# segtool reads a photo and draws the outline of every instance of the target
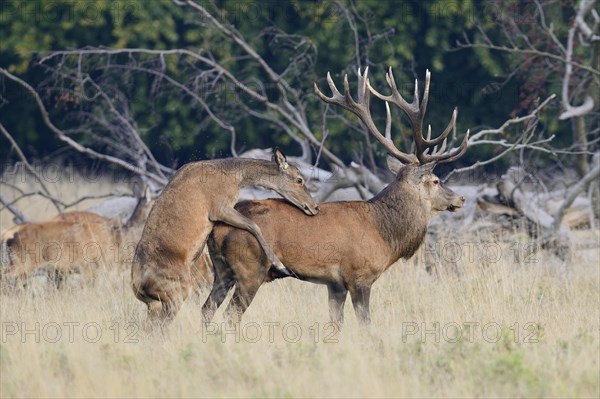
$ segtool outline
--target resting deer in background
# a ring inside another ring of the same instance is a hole
[[[386,77],[392,92],[389,96],[381,95],[369,85],[368,68],[363,75],[358,71],[358,96],[356,102],[350,95],[347,75],[344,81],[345,95],[340,94],[329,75],[328,82],[333,94],[330,98],[320,92],[315,84],[316,94],[325,102],[339,106],[357,115],[375,138],[385,146],[391,156],[400,162],[395,180],[370,200],[326,203],[320,204],[320,215],[316,218],[306,218],[287,204],[279,200],[245,201],[238,203],[235,209],[259,225],[267,240],[274,243],[274,250],[287,266],[299,279],[328,285],[330,319],[340,325],[343,321],[343,307],[349,291],[358,319],[363,323],[370,323],[369,297],[372,285],[384,271],[401,258],[410,258],[423,242],[430,219],[444,210],[455,211],[462,207],[465,199],[443,185],[431,169],[438,163],[455,161],[467,150],[468,131],[459,148],[445,152],[447,136],[454,127],[457,114],[455,110],[448,126],[439,137],[431,140],[430,127],[425,140],[422,132],[423,120],[428,100],[430,75],[427,70],[423,99],[420,103],[417,82],[413,102],[409,104],[401,97],[390,69]],[[269,263],[254,239],[244,231],[223,225],[217,225],[208,243],[215,274],[213,288],[203,307],[204,322],[210,321],[231,287],[236,286],[233,297],[226,310],[226,317],[233,322],[237,322],[254,297],[261,284],[274,278],[269,272]],[[394,104],[408,116],[416,146],[416,154],[408,154],[396,149],[391,139],[391,116],[388,103]],[[370,92],[386,102],[387,116],[385,136],[380,133],[370,116]],[[434,148],[441,144],[439,151]]]
[[[313,216],[319,212],[319,208],[305,187],[305,180],[298,168],[289,164],[281,151],[276,148],[272,161],[249,159],[223,159],[190,163],[181,168],[161,193],[149,216],[136,250],[132,267],[132,288],[137,298],[147,304],[150,321],[164,323],[169,321],[174,317],[194,286],[192,265],[200,256],[215,222],[221,222],[251,233],[271,264],[281,276],[290,274],[268,246],[257,224],[234,209],[241,188],[251,186],[274,190],[306,214]]]
[[[92,279],[100,268],[104,270],[117,268],[116,264],[125,262],[127,257],[133,255],[133,249],[129,246],[139,239],[140,233],[138,229],[145,221],[151,206],[151,192],[146,186],[143,192],[135,192],[138,199],[137,205],[125,223],[104,217],[92,212],[82,211],[65,212],[47,221],[41,222],[30,222],[17,225],[4,232],[0,239],[2,246],[2,266],[0,270],[0,279],[2,283],[17,287],[17,282],[24,282],[39,270],[51,277],[59,288],[69,274],[76,273],[84,275],[86,279]]]

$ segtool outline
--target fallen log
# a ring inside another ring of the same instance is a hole
[[[528,231],[531,237],[539,240],[542,247],[550,249],[562,260],[566,260],[570,257],[571,245],[573,241],[572,235],[570,229],[563,224],[558,227],[556,233],[552,232],[554,219],[550,214],[530,200],[520,188],[522,181],[521,177],[524,176],[519,167],[511,167],[501,178],[497,185],[498,192],[506,201],[508,205],[512,207],[527,219],[529,227]]]

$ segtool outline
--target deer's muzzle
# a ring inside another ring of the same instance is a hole
[[[459,196],[456,201],[454,201],[448,206],[447,210],[453,212],[455,212],[459,210],[464,205],[465,199],[463,196]]]
[[[320,210],[319,206],[317,205],[311,206],[307,204],[306,203],[303,207],[304,212],[309,215],[314,216],[318,214]]]

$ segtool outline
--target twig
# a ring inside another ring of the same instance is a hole
[[[458,43],[458,49],[467,47],[474,48],[482,48],[499,51],[511,53],[517,53],[524,54],[533,55],[541,57],[545,57],[563,62],[571,65],[591,73],[595,75],[600,75],[600,70],[597,70],[589,66],[573,61],[567,62],[562,56],[558,56],[555,54],[543,51],[537,50],[526,49],[518,48],[513,48],[505,46],[500,46],[491,44],[469,43]]]
[[[25,192],[9,183],[3,182],[2,183],[18,190],[21,195],[11,201],[6,200],[5,206],[7,207],[15,205],[19,201],[24,198],[38,195],[53,201],[57,202],[66,209],[74,206],[84,201],[92,199],[100,199],[116,197],[126,197],[130,196],[129,194],[117,193],[111,193],[99,195],[89,195],[81,197],[69,203],[66,203],[52,196],[40,191]]]
[[[0,123],[0,130],[6,138],[11,144],[27,170],[32,174],[39,184],[44,192],[49,196],[51,195],[45,184],[28,161],[24,154],[18,145],[10,134],[3,125],[4,124]],[[62,210],[57,202],[54,198],[50,198],[51,201],[60,214]]]
[[[44,122],[58,137],[62,141],[66,143],[74,149],[91,157],[113,163],[122,167],[139,175],[146,176],[150,178],[161,185],[166,185],[167,179],[161,177],[153,173],[146,171],[123,160],[109,155],[100,153],[84,146],[67,136],[64,132],[54,125],[50,119],[47,111],[38,93],[27,83],[21,79],[10,73],[5,69],[0,67],[0,74],[17,83],[24,87],[34,98],[42,115]]]
[[[452,175],[474,170],[482,166],[495,162],[514,150],[525,149],[525,148],[547,152],[552,154],[555,152],[537,145],[549,142],[556,136],[553,135],[549,138],[537,141],[533,143],[520,143],[524,141],[525,135],[523,135],[513,143],[509,143],[504,140],[496,140],[498,141],[484,139],[484,136],[501,134],[509,127],[513,125],[525,122],[537,117],[540,111],[551,101],[557,96],[552,94],[529,114],[525,116],[513,118],[506,121],[497,129],[486,129],[480,131],[469,138],[469,146],[474,146],[486,144],[493,145],[499,145],[508,148],[496,156],[484,161],[478,161],[474,164],[466,167],[451,170],[443,180],[448,181]]]
[[[26,216],[16,207],[12,204],[0,193],[0,201],[4,206],[6,208],[15,216],[15,221],[18,225],[19,224],[31,221],[32,219]]]
[[[600,163],[593,168],[579,181],[571,188],[568,191],[564,201],[561,206],[557,212],[553,222],[551,228],[552,233],[556,233],[560,226],[563,218],[566,211],[572,204],[578,195],[583,191],[584,191],[588,184],[596,180],[600,175]]]
[[[209,66],[215,69],[244,93],[253,99],[259,102],[269,109],[275,112],[303,134],[309,141],[313,145],[318,146],[321,142],[314,136],[304,115],[283,97],[281,105],[271,102],[266,95],[260,93],[242,82],[233,75],[230,71],[214,60],[186,49],[164,50],[155,50],[139,48],[126,48],[124,49],[90,49],[57,51],[50,54],[42,59],[41,63],[61,55],[96,55],[141,54],[161,56],[170,55],[188,56],[193,59]],[[325,147],[322,152],[329,162],[343,168],[345,167],[343,161]]]
[[[238,155],[235,148],[236,138],[236,131],[234,126],[222,120],[213,112],[208,104],[200,97],[185,85],[170,77],[164,72],[160,72],[147,68],[132,66],[111,65],[106,68],[122,68],[140,71],[158,76],[183,91],[200,104],[202,108],[206,111],[210,118],[222,128],[228,131],[231,135],[230,150],[233,156],[237,157]]]
[[[565,73],[562,83],[562,92],[561,94],[562,104],[565,110],[559,115],[559,120],[564,120],[575,117],[584,115],[590,112],[594,107],[594,101],[591,96],[587,95],[584,100],[583,104],[576,106],[571,106],[569,99],[569,88],[570,80],[573,68],[571,61],[573,53],[573,44],[575,32],[575,27],[571,27],[568,33],[566,57],[567,63],[566,62]]]

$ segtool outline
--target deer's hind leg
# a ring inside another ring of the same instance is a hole
[[[216,212],[211,213],[209,219],[214,222],[219,221],[230,225],[234,227],[246,230],[253,234],[259,243],[272,265],[283,276],[293,276],[294,274],[284,266],[267,243],[258,225],[253,221],[249,219],[234,209],[224,209],[222,208]]]
[[[238,280],[236,286],[233,296],[225,311],[225,318],[230,326],[237,325],[241,321],[241,317],[250,305],[262,283],[262,281],[256,280],[242,282]]]
[[[237,325],[240,321],[243,314],[247,309],[253,300],[258,290],[267,277],[270,263],[266,255],[258,246],[255,240],[249,235],[238,230],[231,235],[227,246],[225,255],[229,265],[233,273],[235,282],[235,290],[232,298],[225,311],[225,317],[229,325]],[[242,256],[240,250],[245,249]]]
[[[226,260],[221,254],[217,254],[215,249],[211,246],[211,240],[208,241],[209,245],[214,274],[213,287],[202,308],[203,323],[208,323],[212,320],[216,311],[222,303],[230,290],[235,283],[234,273],[228,265]]]

